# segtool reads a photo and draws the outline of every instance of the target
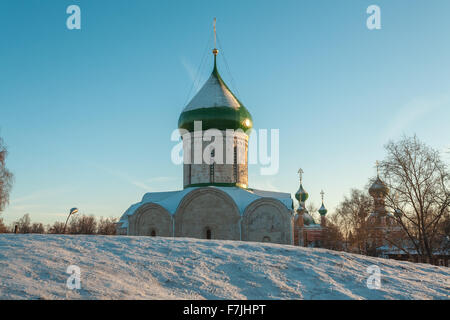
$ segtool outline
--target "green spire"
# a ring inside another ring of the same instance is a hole
[[[300,203],[304,203],[308,198],[309,195],[308,194],[304,189],[302,185],[302,178],[304,171],[300,168],[298,171],[300,182],[300,186],[298,190],[295,195],[295,197]]]
[[[184,109],[179,118],[178,127],[189,131],[194,131],[194,121],[202,121],[202,130],[213,129],[223,130],[230,129],[242,129],[248,136],[253,125],[252,118],[249,112],[231,91],[220,76],[217,66],[217,55],[219,51],[216,47],[212,51],[214,58],[214,65],[212,73],[210,77],[199,91]]]
[[[327,210],[324,206],[323,202],[322,201],[322,205],[319,210],[318,209],[319,214],[323,216],[327,214]]]
[[[299,202],[304,202],[308,199],[309,195],[304,189],[302,185],[300,185],[299,190],[296,192],[295,197]]]
[[[215,77],[219,79],[223,82],[223,81],[220,76],[217,67],[217,59],[218,49],[214,48],[212,51],[214,56],[214,64],[212,73]]]
[[[323,189],[321,192],[322,201],[322,205],[318,211],[321,216],[323,216],[327,214],[327,209],[325,207],[323,202],[324,194]]]

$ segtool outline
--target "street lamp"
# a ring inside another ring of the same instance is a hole
[[[63,232],[63,234],[65,234],[67,223],[69,219],[72,214],[76,214],[78,212],[78,208],[71,208],[68,216],[66,220]]]

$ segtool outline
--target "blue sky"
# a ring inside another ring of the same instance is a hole
[[[195,92],[192,88],[202,57],[206,55],[199,77],[200,83],[207,79],[212,67],[212,19],[217,16],[217,29],[221,46],[218,63],[221,75],[252,114],[255,129],[280,129],[280,170],[276,176],[260,176],[258,164],[249,167],[249,183],[251,187],[295,193],[298,187],[297,169],[304,169],[304,186],[316,206],[320,204],[320,190],[324,188],[326,204],[330,213],[352,187],[362,188],[375,173],[374,162],[384,158],[384,146],[389,140],[416,133],[420,139],[439,150],[450,148],[450,36],[449,1],[327,1],[128,1],[2,0],[0,5],[0,133],[9,148],[8,167],[16,176],[10,204],[1,215],[8,223],[29,212],[33,221],[51,222],[64,220],[70,208],[76,206],[85,214],[118,217],[133,203],[138,202],[146,191],[176,190],[182,188],[182,167],[171,164],[170,153],[175,143],[169,139],[182,109]],[[381,30],[368,30],[366,7],[375,3],[381,7]],[[66,8],[73,3],[81,7],[81,30],[68,30]]]

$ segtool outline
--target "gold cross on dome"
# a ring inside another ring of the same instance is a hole
[[[214,38],[214,48],[216,48],[216,19],[215,17],[213,22]]]
[[[380,163],[377,159],[376,163],[377,175],[378,177],[379,175],[379,169]]]
[[[299,176],[300,180],[300,185],[302,182],[302,174],[305,172],[300,168],[298,171]]]
[[[323,203],[324,196],[324,192],[322,189],[320,193],[321,194],[322,202]]]

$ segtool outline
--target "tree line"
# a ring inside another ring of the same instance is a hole
[[[65,230],[65,234],[85,234],[112,235],[116,235],[116,228],[117,218],[102,218],[104,217],[97,218],[92,215],[79,215],[70,218]],[[45,225],[39,222],[32,222],[29,214],[25,214],[23,217],[8,226],[7,227],[0,218],[0,233],[16,233],[27,234],[31,233],[40,234],[63,234],[65,223],[61,222],[55,222],[52,224]]]

